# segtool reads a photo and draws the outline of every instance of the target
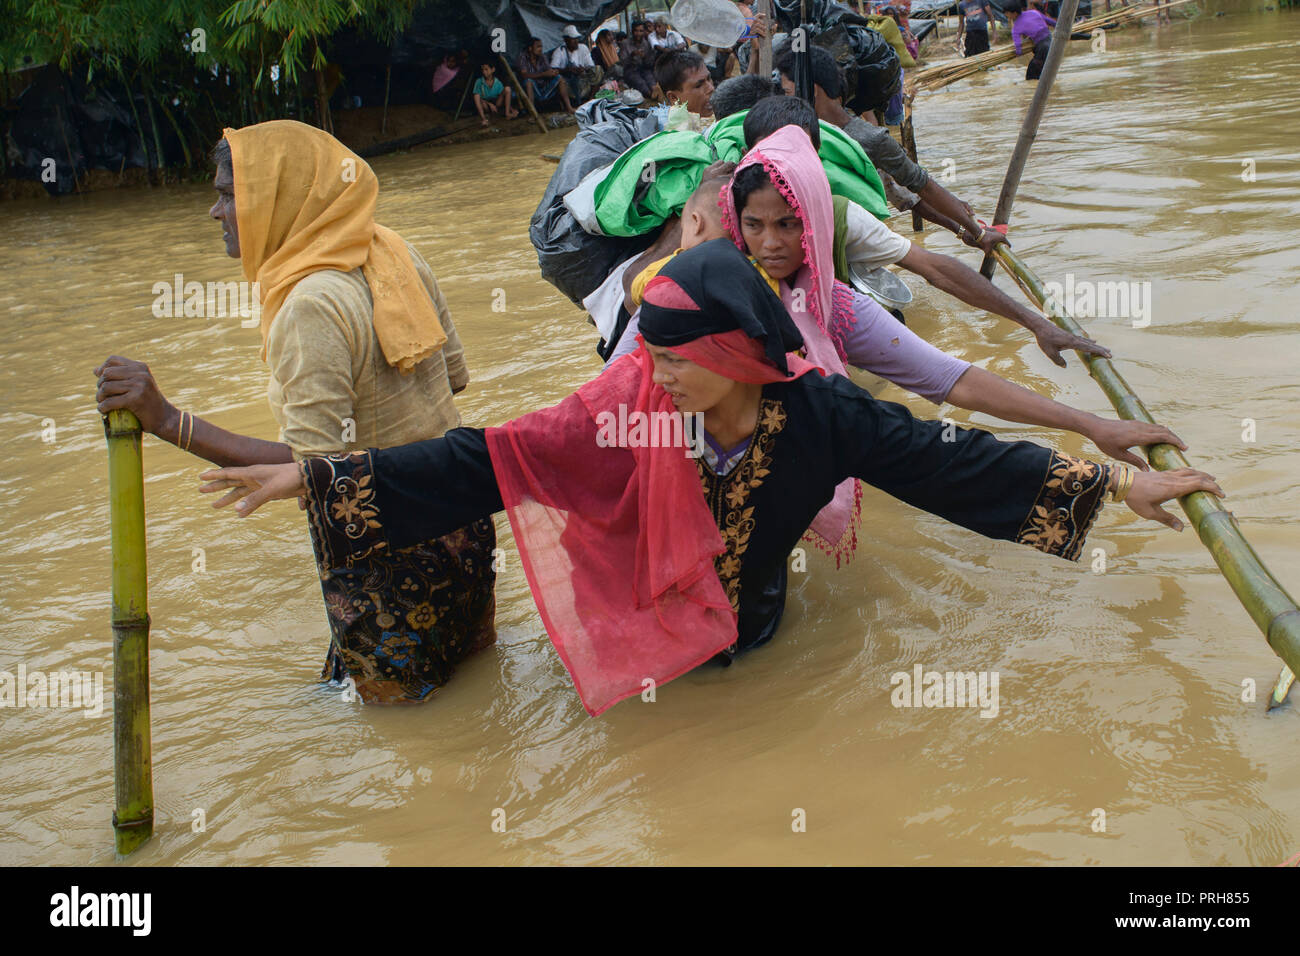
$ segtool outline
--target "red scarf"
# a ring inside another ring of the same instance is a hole
[[[588,712],[595,716],[621,700],[697,667],[736,641],[736,616],[716,574],[713,558],[724,551],[721,536],[704,499],[694,458],[678,447],[601,447],[602,423],[639,412],[658,422],[679,415],[666,392],[652,381],[654,363],[644,345],[554,407],[531,413],[485,432],[494,470],[527,579],[543,622]],[[739,330],[698,338],[672,350],[714,371],[745,382],[787,381],[815,367],[791,355],[791,378],[783,375],[763,358],[762,345]]]

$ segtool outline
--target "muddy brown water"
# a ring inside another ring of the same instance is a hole
[[[1300,850],[1300,710],[1263,711],[1280,666],[1191,531],[1178,535],[1111,506],[1100,518],[1079,566],[976,536],[870,492],[857,560],[841,571],[815,555],[795,574],[779,639],[727,669],[702,669],[594,720],[586,717],[530,601],[503,516],[497,647],[472,660],[431,703],[402,710],[360,706],[315,682],[328,634],[302,515],[286,505],[238,523],[196,495],[198,461],[151,439],[146,449],[156,835],[132,863],[492,863],[1273,864]],[[1126,316],[1084,319],[1155,413],[1189,442],[1191,461],[1218,476],[1248,537],[1279,579],[1300,595],[1300,395],[1295,281],[1300,272],[1299,16],[1279,12],[1112,33],[1105,54],[1073,44],[1021,188],[1012,227],[1017,248],[1048,281],[1150,283],[1150,325]],[[0,556],[0,670],[104,672],[102,715],[68,709],[0,708],[0,863],[111,863],[113,792],[105,449],[89,371],[111,351],[149,361],[170,399],[230,429],[273,438],[257,335],[234,319],[154,318],[151,285],[178,272],[198,281],[237,279],[202,187],[174,187],[5,206],[1,290],[5,530]],[[561,150],[571,131],[379,158],[382,219],[424,250],[442,284],[467,347],[474,382],[459,402],[467,424],[491,424],[560,399],[599,369],[585,317],[539,278],[526,222],[553,168],[538,155]],[[920,99],[916,114],[921,160],[988,216],[1031,89],[1015,65]],[[1017,329],[909,281],[918,296],[908,321],[941,347],[1068,403],[1103,414],[1110,408],[1076,359],[1059,371]],[[997,672],[999,711],[893,707],[890,675],[923,670]],[[1007,425],[947,408],[939,413],[1084,455],[1097,452],[1079,437]],[[977,261],[952,238],[929,231],[924,245]],[[1093,573],[1091,548],[1106,550],[1106,572]]]

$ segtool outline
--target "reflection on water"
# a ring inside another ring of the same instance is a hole
[[[976,537],[872,492],[857,561],[838,572],[814,554],[793,583],[780,639],[728,669],[706,669],[589,720],[542,630],[516,562],[499,576],[499,646],[468,663],[434,702],[409,709],[360,708],[315,681],[328,633],[301,514],[286,506],[238,523],[198,498],[196,460],[152,439],[146,446],[157,834],[133,863],[469,863],[1276,863],[1300,848],[1296,707],[1264,716],[1262,701],[1279,665],[1191,532],[1177,535],[1110,508],[1088,542],[1108,555],[1105,574]],[[1107,54],[1072,44],[1020,191],[1011,235],[1045,280],[1151,282],[1152,324],[1100,318],[1085,322],[1155,413],[1191,444],[1191,460],[1219,477],[1248,536],[1281,581],[1299,588],[1300,441],[1293,286],[1300,267],[1300,185],[1295,152],[1298,18],[1243,16],[1110,35]],[[0,308],[7,346],[0,419],[9,452],[0,482],[8,510],[0,567],[1,669],[110,671],[105,456],[89,370],[111,352],[147,360],[171,400],[238,432],[273,437],[255,331],[227,321],[152,317],[154,281],[236,279],[203,187],[168,187],[0,207],[5,226]],[[596,372],[595,335],[581,313],[539,279],[526,224],[565,132],[380,158],[381,215],[433,263],[465,342],[475,380],[459,402],[467,424],[490,424],[559,399]],[[0,710],[0,862],[111,862],[112,746],[110,707],[97,719],[62,710]],[[935,170],[952,159],[956,193],[990,212],[1031,89],[1015,65],[923,98],[916,107],[921,160]],[[915,283],[909,322],[943,348],[1083,409],[1110,412],[1077,361],[1058,371],[1010,324],[975,315]],[[1000,713],[892,707],[889,676],[920,664],[926,669],[999,672]],[[1008,427],[944,408],[1008,437],[1038,437],[1074,454],[1096,452],[1078,437]],[[926,247],[973,259],[953,238],[929,232]],[[1245,679],[1261,685],[1255,704],[1240,701]],[[791,832],[794,809],[806,811],[807,833]],[[1258,440],[1242,442],[1243,419],[1254,421]],[[1255,182],[1242,182],[1243,159],[1254,160]]]

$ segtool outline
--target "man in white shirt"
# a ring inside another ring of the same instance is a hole
[[[562,30],[563,43],[552,52],[550,59],[550,67],[558,71],[568,85],[575,105],[584,100],[598,87],[602,72],[595,64],[587,45],[580,42],[581,37],[575,26],[569,25]]]
[[[669,28],[668,20],[664,17],[660,17],[654,23],[654,30],[649,36],[649,41],[652,48],[658,53],[679,49],[685,49],[686,42],[680,33]]]

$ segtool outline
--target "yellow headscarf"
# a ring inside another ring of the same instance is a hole
[[[307,275],[327,268],[347,272],[361,266],[373,300],[373,324],[387,361],[405,373],[441,348],[447,340],[436,310],[400,235],[373,221],[379,182],[368,164],[328,133],[300,122],[279,120],[222,132],[232,155],[238,236],[243,272],[247,280],[260,283],[262,358],[266,360],[266,345],[271,325],[292,288]]]

